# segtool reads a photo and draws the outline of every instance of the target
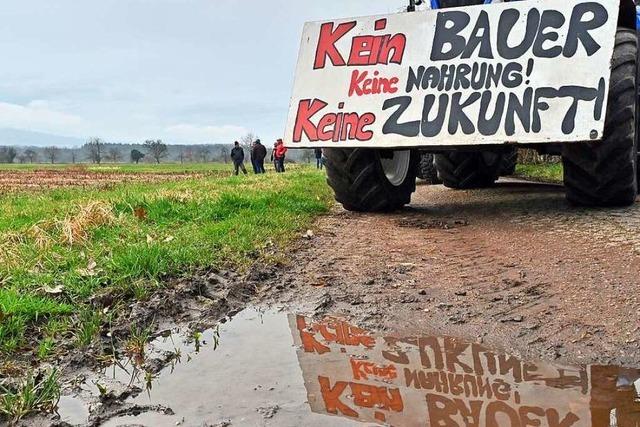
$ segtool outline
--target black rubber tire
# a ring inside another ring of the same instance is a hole
[[[382,167],[381,158],[382,150],[364,148],[344,149],[331,148],[324,150],[326,160],[327,182],[334,191],[336,200],[347,210],[362,212],[385,212],[397,210],[410,202],[411,194],[415,191],[416,183],[418,157],[417,152],[412,151],[408,173],[403,183],[397,186],[393,185],[387,178]]]
[[[435,155],[435,164],[438,172],[438,176],[446,187],[456,189],[460,189],[483,188],[492,186],[499,177],[502,167],[502,153],[490,151],[484,151],[480,152],[453,152]]]
[[[432,185],[441,184],[442,182],[438,177],[437,170],[435,164],[434,154],[428,153],[420,153],[419,166],[417,175],[419,179],[424,180],[428,184]]]
[[[636,86],[637,72],[637,36],[635,31],[619,28],[616,34],[615,45],[612,62],[610,85],[603,138],[598,142],[565,144],[563,148],[564,180],[567,198],[572,204],[582,206],[627,206],[634,203],[638,193],[637,170],[638,155],[636,130],[637,108]]]
[[[510,176],[515,174],[516,170],[517,163],[518,157],[518,152],[517,148],[513,147],[506,150],[503,154],[501,171],[499,176]]]

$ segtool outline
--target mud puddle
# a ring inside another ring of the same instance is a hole
[[[109,368],[103,375],[137,392],[116,402],[82,405],[79,399],[64,397],[60,403],[61,418],[69,424],[171,426],[258,426],[262,425],[295,426],[389,425],[404,426],[444,425],[509,426],[640,426],[640,370],[603,366],[574,366],[522,361],[512,356],[498,354],[480,345],[446,337],[404,337],[400,334],[378,335],[336,318],[314,319],[277,311],[262,311],[252,308],[241,312],[228,321],[200,334],[167,333],[150,344],[145,358],[163,362],[159,371],[137,369],[131,362],[122,362]],[[85,390],[109,392],[99,379],[85,382]]]

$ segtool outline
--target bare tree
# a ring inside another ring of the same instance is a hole
[[[226,165],[228,163],[229,155],[229,151],[227,147],[226,146],[222,146],[220,149],[220,156]]]
[[[155,160],[158,165],[161,160],[168,155],[168,149],[167,145],[162,142],[159,138],[158,140],[147,140],[143,143],[148,152],[147,154]]]
[[[24,153],[19,155],[18,154],[17,158],[20,164],[22,164],[26,163],[27,159],[27,157]]]
[[[111,147],[107,152],[106,156],[105,156],[110,162],[115,163],[119,162],[122,158],[122,154],[118,148],[116,147]]]
[[[35,162],[37,158],[37,154],[34,150],[30,149],[26,149],[24,153],[25,157],[28,159],[29,163],[33,163]]]
[[[184,157],[185,161],[189,162],[193,162],[194,160],[194,154],[192,148],[187,148],[184,153]]]
[[[15,148],[11,147],[0,147],[0,163],[13,163],[17,155]]]
[[[60,149],[54,146],[49,146],[51,147],[46,147],[42,150],[45,156],[51,163],[52,164],[54,164],[59,155]]]
[[[207,162],[209,158],[210,152],[209,148],[206,146],[201,146],[197,148],[197,150],[196,155],[199,161],[205,163]]]
[[[104,143],[100,138],[91,138],[84,146],[84,148],[87,152],[87,158],[93,163],[100,164],[102,160]]]
[[[303,151],[301,155],[302,159],[308,163],[311,163],[311,161],[314,156],[314,150],[308,149]]]
[[[70,150],[71,160],[74,165],[77,161],[77,154],[78,154],[76,149],[72,149]]]
[[[244,149],[245,147],[245,152],[249,151],[250,152],[252,144],[256,141],[254,140],[258,139],[257,135],[251,132],[249,132],[241,138],[239,142]]]

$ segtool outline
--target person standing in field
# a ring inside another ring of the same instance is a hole
[[[234,166],[234,173],[237,177],[240,169],[247,176],[247,171],[244,165],[244,152],[238,141],[234,141],[234,147],[231,151],[231,158],[233,162]]]
[[[278,170],[278,166],[275,155],[276,157],[277,144],[278,146],[277,142],[275,142],[271,152],[271,161],[273,164],[276,172],[280,172]]]
[[[252,167],[254,174],[258,174],[260,172],[258,172],[256,163],[254,155],[254,150],[256,143],[257,142],[252,142],[249,149],[250,151],[250,159]]]
[[[314,150],[316,161],[317,170],[318,169],[323,169],[324,164],[323,157],[323,152],[322,148],[316,148]]]
[[[251,153],[254,164],[254,172],[257,174],[262,174],[266,173],[264,166],[264,161],[267,154],[267,150],[265,146],[261,143],[260,139],[257,139],[254,144],[252,148],[252,153]]]
[[[275,160],[276,168],[276,172],[281,173],[285,173],[285,165],[284,165],[287,149],[284,145],[282,139],[278,139],[274,148],[274,153],[273,155]]]

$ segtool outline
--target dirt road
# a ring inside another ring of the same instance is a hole
[[[637,366],[640,362],[640,301],[640,205],[620,210],[588,210],[572,208],[565,202],[563,187],[504,179],[493,190],[453,191],[440,186],[419,186],[411,206],[402,212],[386,215],[365,215],[339,210],[319,221],[315,237],[299,247],[286,274],[276,280],[296,286],[284,296],[293,307],[306,300],[306,310],[311,311],[317,302],[318,312],[343,314],[357,323],[375,329],[449,335],[485,344],[528,359],[542,359],[576,363],[611,363]]]

